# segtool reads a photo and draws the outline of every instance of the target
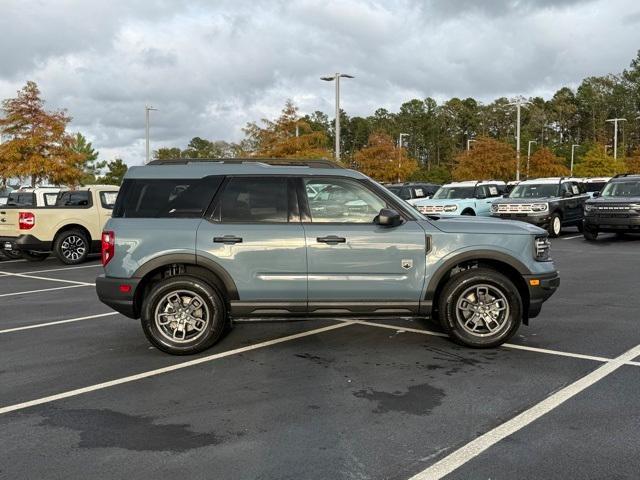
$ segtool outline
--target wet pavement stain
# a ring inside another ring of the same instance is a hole
[[[377,402],[377,406],[372,412],[377,413],[400,412],[416,415],[429,415],[433,409],[441,404],[445,394],[443,390],[433,387],[428,384],[420,384],[407,387],[407,392],[395,391],[390,393],[371,389],[357,391],[353,393],[354,397],[365,399],[373,402]]]
[[[322,356],[313,355],[308,353],[305,353],[301,354],[295,354],[296,357],[309,360],[319,365],[326,367],[334,361],[333,359],[321,357]]]
[[[135,416],[105,409],[87,409],[67,410],[50,408],[41,414],[45,417],[41,424],[47,426],[60,427],[78,431],[80,435],[79,448],[119,448],[135,451],[163,451],[182,452],[197,448],[223,443],[223,439],[214,433],[198,433],[188,430],[189,425],[177,424],[162,425],[154,424],[154,419],[150,417]]]

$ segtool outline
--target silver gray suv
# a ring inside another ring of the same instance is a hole
[[[495,219],[467,217],[428,218],[363,174],[340,167],[328,161],[238,160],[158,161],[128,170],[114,209],[102,236],[102,257],[105,273],[97,279],[96,288],[101,301],[127,316],[141,319],[143,330],[153,346],[171,354],[190,354],[202,351],[220,340],[236,317],[436,317],[454,341],[472,347],[496,347],[511,337],[521,324],[538,315],[542,304],[559,287],[559,277],[550,256],[547,232],[532,225]]]

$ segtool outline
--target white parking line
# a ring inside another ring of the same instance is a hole
[[[15,273],[25,275],[29,274],[44,273],[62,271],[69,270],[84,269],[102,267],[100,263],[98,264],[88,265],[68,267],[40,270],[21,272],[0,272],[0,277],[5,276],[9,276]]]
[[[309,336],[345,327],[352,324],[346,321],[340,323],[263,342],[207,356],[161,368],[156,369],[101,383],[21,403],[7,406],[0,408],[0,415],[11,412],[21,410],[38,405],[48,403],[115,386],[186,368],[230,356]]]
[[[576,395],[617,370],[640,354],[640,344],[625,353],[605,363],[592,372],[551,395],[544,400],[511,419],[470,442],[411,478],[410,480],[433,480],[440,479],[457,469],[500,441],[525,427],[534,421],[558,407]]]
[[[88,286],[90,285],[95,286],[95,283],[74,281],[72,280],[60,279],[44,277],[31,275],[27,274],[19,273],[6,272],[0,271],[0,274],[4,274],[7,276],[12,276],[24,278],[42,280],[58,282],[69,283],[80,285]]]
[[[0,330],[0,334],[4,334],[8,333],[39,328],[82,321],[105,317],[108,316],[118,315],[118,312],[110,312],[106,313],[81,317],[70,319],[55,321],[31,325]]]
[[[603,363],[612,361],[611,358],[554,350],[509,343],[506,343],[500,346],[504,348],[528,351],[547,354],[581,359],[595,361]],[[384,324],[361,320],[351,320],[352,323],[360,324],[389,329],[400,331],[407,331],[426,335],[444,337],[448,337],[448,335],[441,332],[436,332],[422,329],[410,328],[388,324]],[[627,365],[640,366],[640,362],[627,361]]]
[[[8,293],[0,294],[0,298],[5,297],[30,294],[46,292],[67,289],[82,287],[91,286],[95,284],[85,284],[83,285],[72,285],[43,289],[34,290]]]
[[[583,234],[579,234],[581,235],[576,235],[568,237],[562,237],[559,239],[564,240],[569,240],[577,238],[582,238],[583,236]]]

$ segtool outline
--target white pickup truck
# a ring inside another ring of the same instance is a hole
[[[52,252],[65,264],[75,264],[83,262],[89,253],[99,252],[102,228],[111,215],[119,188],[111,185],[93,185],[75,190],[61,191],[58,195],[54,206],[33,207],[27,206],[5,206],[0,208],[0,246],[6,252],[19,251],[24,258],[31,261],[43,260]]]

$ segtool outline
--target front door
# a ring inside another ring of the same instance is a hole
[[[354,179],[329,177],[305,177],[301,188],[303,220],[307,246],[309,311],[313,314],[322,312],[349,313],[411,313],[417,310],[425,276],[426,250],[426,233],[418,223],[407,219],[403,224],[396,227],[383,227],[374,223],[374,219],[381,209],[388,206],[386,201],[364,183]],[[308,190],[318,192],[311,198],[305,195]]]
[[[224,269],[235,283],[239,299],[231,301],[232,313],[236,315],[252,314],[281,315],[306,312],[307,295],[305,238],[303,228],[300,223],[294,186],[288,178],[239,176],[228,178],[217,197],[215,209],[211,217],[202,221],[198,229],[196,244],[197,261],[206,265],[207,261],[215,263]]]

